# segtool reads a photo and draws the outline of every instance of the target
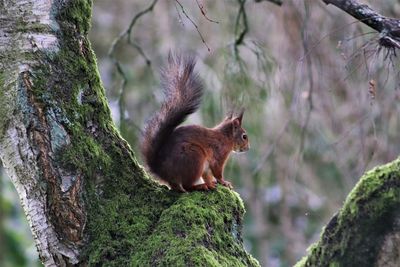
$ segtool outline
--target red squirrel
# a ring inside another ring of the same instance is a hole
[[[203,88],[198,76],[194,71],[195,61],[193,57],[173,56],[169,54],[168,65],[162,72],[162,83],[165,99],[160,108],[146,123],[143,133],[140,146],[145,162],[152,173],[169,185],[172,190],[182,192],[197,190],[210,190],[216,187],[215,177],[217,181],[232,190],[232,184],[224,179],[223,172],[226,161],[231,151],[240,152],[249,150],[249,141],[246,131],[241,127],[243,115],[243,111],[237,116],[230,115],[212,129],[197,125],[178,126],[184,121],[187,116],[195,112],[199,107],[203,93]],[[201,184],[195,184],[201,176],[205,181]]]

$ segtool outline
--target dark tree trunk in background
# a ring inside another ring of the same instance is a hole
[[[103,264],[107,266],[128,266],[132,263],[137,266],[160,265],[172,266],[195,265],[258,266],[257,262],[243,248],[241,236],[241,226],[244,207],[238,195],[224,188],[208,193],[176,194],[154,183],[144,172],[136,160],[128,144],[121,138],[110,117],[110,113],[98,72],[95,58],[87,38],[90,22],[92,3],[86,0],[53,1],[35,0],[2,0],[0,7],[0,157],[17,190],[30,225],[41,259],[45,266],[66,266],[86,264]]]

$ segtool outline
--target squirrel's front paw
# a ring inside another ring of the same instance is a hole
[[[216,188],[217,182],[215,181],[211,181],[211,182],[207,184],[207,185],[210,190],[214,190]]]
[[[231,183],[225,180],[221,180],[221,184],[224,186],[230,188],[228,189],[233,189],[233,187]]]

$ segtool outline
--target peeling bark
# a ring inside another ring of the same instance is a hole
[[[71,207],[78,212],[75,219],[80,223],[73,222],[69,227],[64,227],[70,220],[71,209],[68,201],[59,201],[57,192],[59,188],[57,181],[59,177],[57,168],[53,163],[51,157],[52,149],[50,143],[52,139],[43,104],[36,100],[32,90],[32,79],[31,75],[35,75],[33,68],[40,63],[40,58],[35,59],[34,56],[37,50],[58,50],[58,41],[54,31],[49,30],[56,24],[51,15],[52,2],[48,1],[2,1],[0,9],[0,42],[1,48],[0,73],[1,99],[0,144],[1,158],[19,194],[24,209],[27,215],[42,260],[45,265],[65,265],[65,262],[78,263],[78,248],[72,243],[82,238],[82,231],[85,218],[81,210]],[[56,220],[59,224],[53,222],[51,216]],[[63,197],[71,198],[71,194]],[[50,197],[54,197],[49,205]],[[77,202],[72,205],[81,205]],[[64,258],[68,258],[67,262]]]

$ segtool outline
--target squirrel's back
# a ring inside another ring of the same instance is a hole
[[[160,162],[161,158],[159,153],[164,145],[170,137],[175,128],[184,121],[187,116],[195,112],[199,107],[203,93],[203,88],[198,76],[194,71],[195,61],[193,57],[189,56],[182,56],[178,55],[174,56],[170,54],[168,60],[168,65],[162,72],[162,86],[165,98],[160,108],[146,123],[142,136],[140,147],[145,161],[150,170],[155,174],[160,175],[159,170]]]

